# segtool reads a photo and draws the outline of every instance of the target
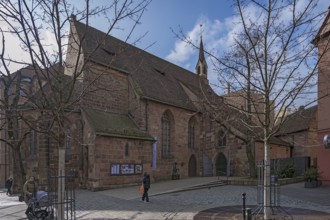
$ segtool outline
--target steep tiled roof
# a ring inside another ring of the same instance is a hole
[[[310,128],[311,122],[315,119],[317,112],[317,106],[315,106],[305,109],[301,109],[287,116],[280,129],[277,133],[276,135],[280,135],[292,133],[307,130]]]
[[[142,98],[194,111],[202,111],[205,113],[210,113],[212,118],[217,120],[225,126],[230,126],[233,132],[235,130],[237,135],[244,139],[248,128],[241,122],[247,119],[245,115],[236,110],[223,105],[223,97],[218,97],[209,85],[207,79],[153,55],[147,52],[127,43],[106,34],[94,28],[81,23],[77,21],[73,21],[74,27],[76,28],[79,39],[83,39],[81,43],[85,59],[128,74],[131,78],[136,90]],[[206,98],[210,105],[215,106],[216,111],[211,106],[206,106],[203,102]],[[97,50],[94,49],[100,44]],[[208,112],[210,109],[213,113]]]
[[[183,108],[196,111],[196,107],[185,92],[181,84],[183,84],[201,98],[201,83],[206,88],[210,90],[209,84],[204,83],[205,79],[200,79],[200,77],[187,70],[157,57],[147,52],[106,34],[94,28],[85,25],[77,21],[73,21],[77,31],[79,39],[83,39],[82,44],[82,48],[85,55],[85,59],[125,72],[131,76],[137,91],[138,91],[143,99],[148,99]],[[96,51],[95,49],[101,41],[101,45]]]
[[[112,136],[112,137],[129,138],[147,140],[153,140],[151,136],[144,132],[138,129],[138,128],[134,123],[127,115],[111,113],[93,109],[84,109],[83,111],[85,114],[87,119],[90,123],[97,135]]]

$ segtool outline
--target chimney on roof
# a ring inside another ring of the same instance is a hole
[[[299,106],[298,110],[301,111],[299,110],[304,110],[306,108],[304,107],[306,106],[302,105],[300,106]]]

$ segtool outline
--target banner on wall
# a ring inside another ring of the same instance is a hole
[[[157,153],[157,139],[155,136],[153,144],[152,147],[153,145],[153,149],[152,164],[152,170],[155,171],[156,169]]]

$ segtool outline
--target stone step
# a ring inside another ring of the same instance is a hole
[[[226,183],[222,181],[213,181],[213,182],[201,184],[188,187],[184,188],[170,190],[162,192],[149,195],[149,196],[153,196],[167,194],[180,192],[189,191],[200,189],[206,188],[219,187],[225,185],[226,185]]]

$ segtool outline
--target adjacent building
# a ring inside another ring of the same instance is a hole
[[[318,72],[318,122],[317,126],[318,132],[318,145],[317,162],[319,171],[321,175],[323,184],[330,185],[330,164],[329,160],[330,156],[330,148],[328,139],[324,140],[325,136],[330,135],[330,118],[329,114],[330,104],[330,64],[330,49],[329,45],[330,41],[330,13],[329,11],[322,25],[313,42],[317,46],[318,50],[319,57]]]

